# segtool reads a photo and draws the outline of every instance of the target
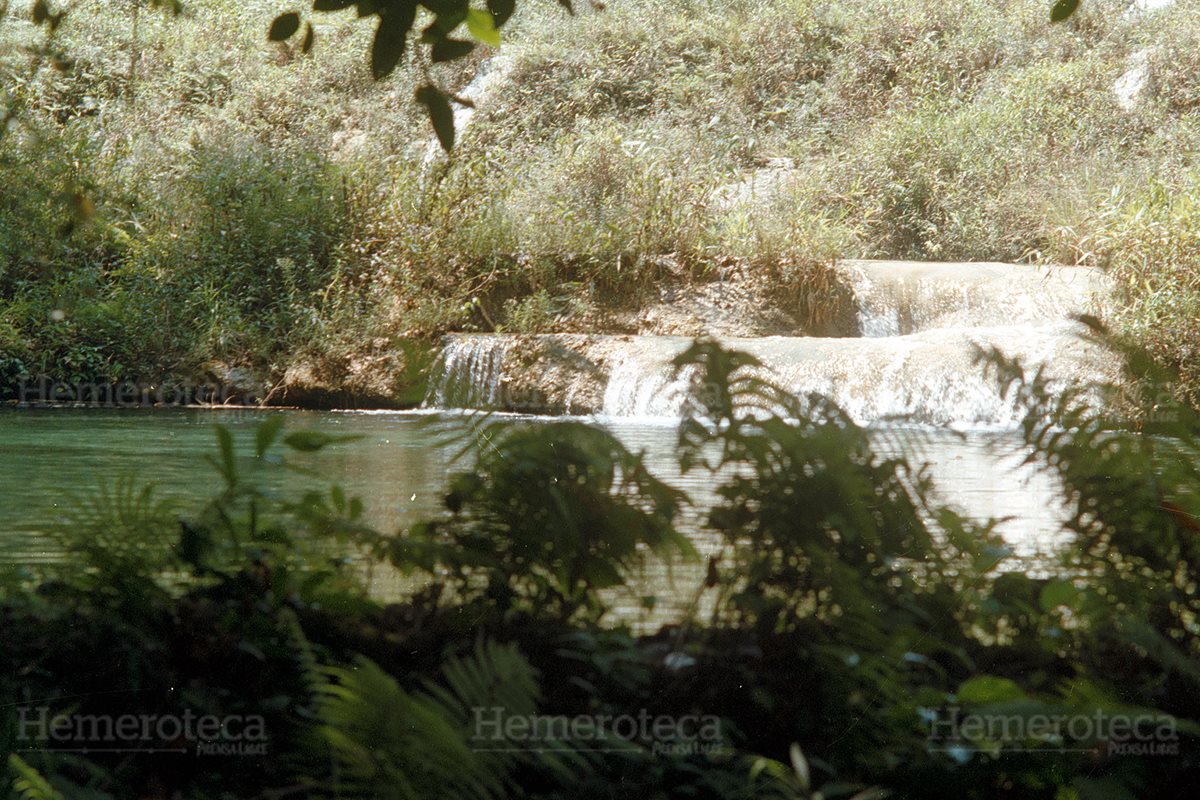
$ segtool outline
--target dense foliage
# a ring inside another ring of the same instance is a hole
[[[369,55],[386,9],[407,3],[361,4],[369,19],[357,20],[348,3],[319,3],[282,43],[265,35],[282,8],[272,0],[208,0],[116,13],[109,4],[78,4],[55,26],[56,5],[34,26],[29,3],[13,1],[0,18],[0,80],[6,117],[0,155],[0,393],[23,375],[103,382],[215,378],[253,395],[310,403],[321,389],[374,405],[403,403],[411,358],[402,343],[448,330],[636,332],[650,325],[640,312],[683,289],[736,278],[756,290],[738,311],[780,310],[781,332],[821,330],[836,317],[828,264],[838,256],[1103,263],[1122,279],[1113,319],[1166,363],[1195,363],[1195,250],[1188,241],[1195,185],[1197,10],[1184,1],[1149,13],[1120,0],[1099,0],[1052,26],[1043,0],[928,2],[624,0],[574,11],[523,3],[503,25],[503,46],[478,43],[458,59],[430,62],[437,41],[496,40],[466,18],[446,34],[463,3],[431,4],[451,15],[443,24],[423,9],[390,77],[375,81]],[[455,153],[443,157],[415,93],[430,82],[477,104],[458,105]],[[317,44],[304,53],[309,21]],[[493,3],[493,24],[508,12]]]
[[[1113,428],[1111,417],[1089,410],[1087,386],[1061,395],[996,352],[979,357],[1027,413],[1023,430],[1032,460],[1061,478],[1072,538],[1055,562],[1018,566],[989,521],[973,522],[940,505],[921,468],[876,454],[866,433],[821,397],[790,398],[747,356],[699,341],[676,362],[694,388],[677,447],[681,469],[711,471],[719,500],[704,514],[719,542],[705,566],[675,527],[687,499],[657,481],[610,434],[573,423],[522,425],[482,420],[474,460],[450,485],[443,515],[394,535],[366,528],[360,501],[335,488],[286,499],[260,488],[264,470],[297,468],[279,448],[310,451],[337,444],[325,435],[283,432],[281,415],[262,424],[249,444],[220,429],[213,463],[225,487],[208,505],[177,523],[150,490],[122,483],[83,503],[61,535],[71,555],[61,564],[4,573],[0,603],[0,702],[8,710],[0,736],[10,755],[3,792],[13,797],[504,797],[737,797],[1104,798],[1187,796],[1200,785],[1200,626],[1196,420],[1185,411],[1137,432]],[[81,752],[68,741],[31,737],[39,707],[54,719],[104,719],[123,714],[260,717],[266,750],[200,757],[196,739],[137,739],[138,745],[184,752]],[[577,732],[541,749],[515,728],[481,739],[478,709],[525,718],[614,720],[622,715],[714,720],[711,739],[678,730],[597,738]],[[653,557],[690,565],[696,599],[682,617],[658,631],[634,632],[614,609],[622,597],[639,594],[638,566]],[[1039,719],[1106,719],[1152,716],[1160,752],[1125,752],[1122,731],[1037,728]],[[412,575],[408,596],[386,604],[366,594],[362,571],[368,564]],[[954,709],[1018,726],[941,738],[934,728]],[[1156,369],[1143,355],[1129,358],[1131,369]]]

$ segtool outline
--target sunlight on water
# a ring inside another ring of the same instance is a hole
[[[220,484],[206,456],[215,451],[214,422],[232,427],[244,453],[250,453],[253,428],[268,412],[246,411],[198,411],[28,410],[0,411],[0,558],[12,564],[53,560],[61,555],[46,534],[63,519],[69,493],[81,493],[123,475],[135,474],[178,502],[181,514],[196,513]],[[319,453],[288,456],[319,471],[323,481],[277,470],[265,472],[268,486],[287,493],[336,481],[364,498],[369,522],[385,531],[396,531],[439,510],[447,475],[454,469],[452,459],[463,443],[447,443],[445,431],[465,428],[466,415],[426,413],[289,412],[288,427],[363,437]],[[978,518],[1011,517],[1000,527],[1019,562],[1037,561],[1065,542],[1055,505],[1053,480],[1022,466],[1011,434],[978,432],[961,434],[935,430],[891,428],[877,430],[877,448],[882,456],[906,452],[914,462],[927,462],[943,499]],[[675,426],[668,421],[609,417],[596,420],[616,433],[632,450],[645,450],[651,471],[690,494],[693,504],[682,522],[704,557],[718,550],[717,536],[701,526],[704,511],[714,500],[715,479],[701,470],[681,476],[674,460]],[[658,618],[687,604],[702,579],[703,563],[652,567],[634,593],[659,595]],[[377,570],[373,589],[384,596],[396,596],[408,583]],[[640,616],[637,596],[616,599],[623,615]]]

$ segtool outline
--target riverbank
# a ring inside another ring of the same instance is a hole
[[[56,36],[76,68],[30,70],[24,45],[39,37],[16,2],[0,24],[1,69],[19,120],[0,144],[0,179],[8,189],[0,206],[0,391],[37,374],[72,383],[236,382],[247,374],[273,402],[311,406],[412,404],[412,376],[445,332],[692,335],[706,328],[727,336],[842,334],[848,295],[830,269],[845,257],[1055,262],[1106,267],[1115,277],[1114,324],[1186,374],[1185,401],[1196,378],[1195,196],[1194,43],[1200,23],[1189,3],[1141,10],[1115,0],[1090,2],[1065,25],[1048,25],[1042,3],[823,3],[759,0],[735,8],[694,0],[619,3],[572,18],[539,8],[507,26],[501,64],[471,84],[490,51],[434,74],[477,104],[451,158],[431,157],[424,113],[412,103],[412,64],[381,85],[370,81],[364,61],[371,32],[347,18],[320,15],[316,50],[309,56],[263,41],[274,4],[202,0],[180,19],[143,14],[135,33],[127,18],[86,8],[74,10]]]
[[[312,487],[280,481],[300,474],[322,484],[345,462],[344,419],[371,420],[380,415],[320,415],[293,429],[282,414],[253,413],[218,431],[210,456],[182,466],[189,490],[202,501],[181,512],[153,488],[124,478],[63,504],[62,558],[0,565],[0,701],[20,723],[0,728],[0,796],[105,797],[284,796],[295,793],[379,797],[404,786],[416,798],[455,798],[485,785],[487,796],[591,797],[631,791],[649,798],[687,792],[701,798],[860,796],[1082,800],[1191,791],[1200,773],[1196,703],[1196,559],[1193,418],[1176,420],[1165,437],[1113,431],[1088,408],[1050,394],[1043,379],[989,359],[1021,399],[1027,464],[1058,477],[1069,547],[1051,541],[1038,570],[1017,568],[997,521],[947,508],[927,472],[829,405],[809,406],[756,380],[741,355],[702,343],[678,359],[696,396],[673,447],[650,448],[700,487],[690,499],[657,477],[650,457],[579,421],[486,420],[467,441],[473,455],[399,534],[372,525],[358,485]],[[115,456],[92,419],[75,420],[88,435],[72,435],[57,412],[45,413],[71,445]],[[372,575],[390,571],[422,578],[392,603],[370,594]],[[145,453],[153,425],[124,428],[130,461]],[[645,581],[656,562],[684,585],[671,595]],[[626,614],[667,616],[655,633],[636,634]],[[42,446],[34,455],[57,469],[85,465]],[[365,472],[398,491],[401,482],[378,461]],[[780,401],[782,418],[744,413]],[[30,412],[19,412],[17,436],[32,436]],[[428,481],[433,471],[407,457],[413,476]],[[703,549],[688,538],[690,524],[708,537]],[[191,432],[212,436],[208,419]]]

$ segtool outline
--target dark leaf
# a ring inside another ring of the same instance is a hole
[[[207,554],[211,551],[213,543],[210,532],[205,528],[193,526],[186,521],[181,521],[181,532],[176,552],[183,561],[198,571],[202,571]]]
[[[461,20],[468,11],[470,4],[467,0],[422,0],[422,5],[432,12],[438,17],[447,17],[456,16]]]
[[[449,37],[450,33],[469,17],[466,10],[460,10],[451,9],[444,12],[439,12],[433,21],[423,30],[421,40],[426,43],[433,44]]]
[[[435,87],[427,85],[416,90],[415,100],[426,106],[437,137],[443,148],[448,152],[453,149],[455,134],[453,113],[446,95]]]
[[[431,49],[432,61],[438,63],[459,59],[469,54],[476,47],[474,42],[451,39],[443,39],[434,44]]]
[[[388,76],[393,72],[404,54],[408,35],[415,19],[416,7],[412,2],[403,2],[380,10],[380,21],[372,44],[371,67],[374,78],[378,80]]]
[[[570,14],[574,14],[574,12],[572,0],[558,0],[558,3],[566,9]]]
[[[276,414],[269,417],[258,425],[255,433],[256,455],[261,458],[276,440],[283,427],[285,419],[284,414]]]
[[[35,25],[42,25],[49,17],[49,9],[46,0],[37,0],[32,9],[32,20]]]
[[[311,23],[307,23],[304,37],[301,46],[301,52],[307,54],[311,51],[314,43],[315,35],[313,27]]]
[[[503,26],[512,15],[515,9],[515,0],[487,0],[487,8],[493,16],[497,27]]]
[[[300,15],[296,12],[287,12],[277,17],[272,23],[268,32],[268,40],[279,42],[285,41],[291,37],[299,30],[300,24]]]
[[[334,436],[317,431],[299,431],[287,435],[284,439],[284,444],[295,450],[303,452],[312,452],[317,451],[331,444],[356,440],[363,437],[357,435],[341,436]]]
[[[356,4],[356,0],[313,0],[313,11],[325,12],[340,11]]]
[[[1057,0],[1051,11],[1051,22],[1058,22],[1064,21],[1074,14],[1078,8],[1080,0]]]

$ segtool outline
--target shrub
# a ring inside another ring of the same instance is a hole
[[[1195,403],[1200,400],[1200,323],[1200,268],[1197,232],[1200,221],[1199,183],[1195,171],[1188,171],[1170,182],[1156,181],[1141,189],[1114,190],[1089,217],[1080,230],[1067,232],[1081,259],[1108,268],[1119,303],[1112,310],[1113,324],[1140,343],[1158,362],[1181,373],[1182,379],[1177,387],[1182,399]]]

